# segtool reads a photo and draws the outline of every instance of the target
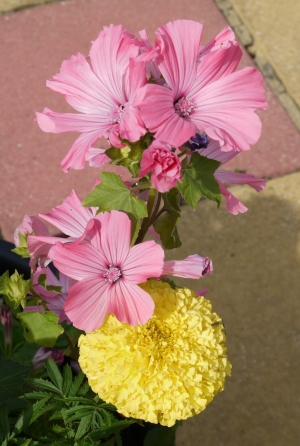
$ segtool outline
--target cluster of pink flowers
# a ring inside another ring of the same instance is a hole
[[[93,147],[100,138],[105,137],[110,147],[119,148],[137,142],[146,135],[151,137],[149,147],[143,147],[135,185],[148,174],[153,188],[162,194],[176,187],[183,179],[184,166],[188,166],[193,151],[224,164],[257,141],[261,132],[261,122],[255,111],[267,107],[260,73],[255,68],[246,68],[236,71],[242,52],[231,29],[227,27],[205,46],[200,46],[203,25],[193,21],[179,20],[158,28],[156,32],[157,40],[151,45],[145,31],[141,31],[138,39],[121,26],[105,27],[93,43],[90,52],[90,65],[82,54],[78,54],[63,62],[59,73],[46,83],[48,87],[64,95],[67,101],[78,113],[57,113],[47,108],[41,113],[36,113],[36,120],[42,130],[53,133],[78,132],[79,136],[61,163],[63,170],[83,169],[86,161],[97,168],[111,161],[104,148]],[[97,213],[97,208],[83,207],[77,194],[73,190],[63,203],[47,214],[38,214],[41,219],[53,225],[62,233],[63,237],[52,237],[44,223],[35,216],[26,216],[15,232],[15,245],[19,245],[19,234],[26,234],[31,268],[35,271],[33,275],[33,289],[60,319],[90,333],[102,325],[108,312],[115,314],[119,321],[134,325],[146,323],[154,312],[154,301],[139,285],[149,278],[160,278],[168,274],[197,279],[212,272],[212,263],[209,258],[193,255],[181,261],[164,261],[164,252],[159,243],[148,241],[131,246],[131,220],[127,214],[118,210]],[[214,175],[225,198],[227,209],[232,213],[245,212],[245,206],[226,188],[225,184],[248,184],[259,192],[264,188],[266,182],[253,176],[217,170]],[[49,292],[38,282],[41,274],[46,274],[47,284],[62,287],[62,293]],[[60,271],[59,281],[48,268],[50,261]],[[159,213],[148,215],[148,231]],[[39,307],[27,307],[26,311],[45,311]],[[159,211],[160,197],[154,208]]]
[[[32,268],[36,270],[33,275],[33,288],[46,303],[49,310],[53,311],[59,318],[59,322],[65,321],[87,332],[92,331],[102,325],[107,313],[113,313],[121,321],[133,325],[146,323],[153,313],[154,303],[150,296],[137,285],[152,277],[157,278],[170,274],[177,276],[198,279],[212,272],[212,263],[210,259],[196,255],[190,256],[182,261],[164,261],[164,251],[158,243],[149,241],[130,247],[131,231],[131,221],[124,212],[114,211],[96,214],[96,209],[83,207],[77,193],[73,190],[69,197],[59,206],[47,214],[38,214],[43,219],[51,223],[68,237],[54,237],[50,235],[44,223],[35,216],[26,216],[15,232],[15,242],[17,247],[19,234],[36,234],[28,236],[28,246]],[[61,293],[47,291],[37,282],[40,274],[46,274],[47,285],[62,286]],[[36,263],[45,267],[52,261],[60,273],[59,281],[49,268],[35,267]],[[25,311],[44,311],[42,307],[28,306]]]
[[[140,40],[131,34],[121,25],[105,27],[93,43],[89,53],[91,66],[82,54],[78,54],[63,62],[60,71],[46,84],[49,88],[64,95],[67,101],[78,113],[59,114],[47,108],[41,113],[36,114],[37,121],[42,130],[53,133],[78,132],[79,136],[61,163],[63,170],[83,168],[87,160],[94,166],[101,166],[109,160],[104,149],[97,149],[93,146],[100,137],[105,137],[113,147],[124,147],[124,140],[135,142],[148,132],[153,133],[155,139],[142,155],[140,177],[150,172],[152,185],[160,192],[166,192],[181,181],[181,162],[177,155],[184,145],[208,157],[225,163],[243,151],[250,149],[250,145],[256,143],[261,133],[261,122],[254,110],[267,108],[260,72],[253,68],[246,68],[236,71],[242,56],[242,52],[231,29],[227,27],[205,46],[200,46],[203,25],[187,20],[178,20],[157,28],[157,40],[151,45],[145,31],[140,31]],[[265,187],[265,181],[248,175],[217,171],[215,177],[225,198],[228,211],[234,214],[248,210],[223,184],[247,184],[259,191]],[[198,135],[204,135],[207,144],[188,143]]]

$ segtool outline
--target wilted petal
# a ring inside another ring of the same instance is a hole
[[[219,184],[220,190],[225,199],[226,207],[227,211],[232,214],[236,215],[240,213],[244,213],[249,209],[241,203],[231,192],[222,185],[222,183],[218,182]]]
[[[223,183],[232,184],[247,184],[258,192],[260,192],[265,189],[266,184],[266,180],[264,179],[257,178],[253,175],[249,174],[242,174],[234,172],[223,171],[217,170],[214,174],[215,178],[219,181],[222,181]]]

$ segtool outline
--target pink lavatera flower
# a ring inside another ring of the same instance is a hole
[[[173,260],[164,262],[163,271],[163,275],[169,275],[169,274],[180,277],[187,278],[198,279],[204,276],[213,272],[213,265],[211,260],[207,257],[202,257],[196,254],[188,256],[185,260],[177,261]]]
[[[259,118],[255,113],[256,109],[267,108],[261,75],[255,68],[245,68],[235,72],[241,57],[241,52],[236,44],[229,44],[226,49],[221,48],[214,51],[208,50],[201,62],[197,63],[201,36],[203,27],[197,22],[185,20],[178,20],[161,27],[156,31],[160,53],[157,59],[157,65],[167,83],[168,87],[151,84],[147,84],[138,91],[135,103],[140,109],[142,117],[149,131],[155,133],[155,137],[176,147],[180,146],[190,138],[195,135],[197,130],[206,132],[208,136],[222,143],[223,150],[229,150],[244,151],[257,141],[261,132],[261,123]]]
[[[171,146],[168,144],[155,140],[143,153],[141,163],[141,169],[138,177],[142,177],[151,172],[151,184],[158,191],[162,193],[169,191],[169,190],[177,185],[177,181],[181,182],[182,178],[180,161],[177,155],[171,151]]]
[[[73,286],[76,282],[75,280],[61,273],[60,274],[58,279],[52,271],[48,268],[37,268],[33,275],[33,287],[35,292],[45,301],[47,306],[49,310],[55,313],[59,318],[58,324],[64,321],[69,324],[72,322],[69,319],[64,310],[64,303],[68,295],[68,292],[71,286]],[[47,291],[42,285],[38,283],[38,279],[41,274],[46,274],[46,283],[49,287],[49,285],[61,287],[61,294],[54,291]],[[44,312],[44,308],[41,306],[27,306],[23,311],[30,312],[35,311]]]
[[[145,63],[134,60],[140,53],[140,44],[135,37],[127,32],[123,26],[106,26],[93,43],[90,52],[91,67],[82,54],[78,54],[63,62],[59,73],[46,83],[48,87],[64,95],[66,100],[79,114],[67,113],[63,114],[57,113],[47,108],[41,113],[36,113],[36,119],[42,131],[54,133],[77,132],[81,134],[60,164],[65,172],[70,168],[83,169],[89,148],[102,136],[108,139],[113,146],[121,147],[120,137],[133,142],[138,140],[146,131],[138,109],[133,105],[138,89],[146,83],[146,76]]]
[[[59,241],[62,243],[67,243],[80,239],[85,232],[87,224],[96,214],[96,208],[92,208],[82,207],[80,199],[74,190],[70,194],[62,204],[52,209],[52,211],[46,214],[39,213],[40,217],[51,224],[68,237],[56,237],[48,235],[47,236],[38,234],[28,237],[28,249],[32,259],[38,259],[41,266],[45,267],[50,261],[48,254],[50,248]]]
[[[144,242],[130,248],[131,228],[131,221],[125,213],[117,211],[112,211],[98,214],[99,219],[90,220],[86,232],[91,244],[73,243],[65,245],[58,243],[50,249],[49,256],[60,271],[79,282],[70,288],[68,297],[64,306],[66,314],[77,328],[90,332],[96,329],[103,324],[107,313],[114,313],[118,320],[132,325],[143,324],[153,315],[154,303],[150,295],[140,288],[138,284],[144,282],[151,277],[159,278],[162,272],[164,253],[162,248],[153,241]]]

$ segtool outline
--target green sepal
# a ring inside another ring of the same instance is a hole
[[[23,234],[20,232],[18,232],[19,240],[19,246],[11,250],[15,253],[17,254],[23,258],[29,258],[30,256],[28,249],[27,238],[28,240],[28,235],[34,235],[33,231],[31,234]]]
[[[24,308],[26,304],[26,297],[30,288],[31,284],[31,279],[25,280],[23,279],[23,275],[20,275],[16,269],[15,273],[9,277],[6,275],[1,283],[1,291],[13,304],[16,309],[20,304]]]
[[[141,200],[130,191],[124,184],[119,176],[113,173],[105,172],[101,172],[101,183],[95,187],[91,193],[86,198],[83,202],[83,206],[89,207],[94,206],[99,207],[98,212],[102,212],[114,210],[122,211],[128,214],[131,214],[138,220],[147,216],[147,208],[145,202]]]
[[[155,230],[160,236],[162,244],[164,249],[171,249],[176,248],[181,246],[181,241],[178,234],[177,228],[176,226],[181,215],[180,207],[179,194],[176,188],[172,188],[171,190],[163,194],[165,212],[154,222],[153,226]]]
[[[218,183],[214,177],[214,173],[222,163],[205,157],[196,152],[195,151],[192,155],[189,163],[185,169],[183,169],[183,177],[182,182],[177,184],[177,186],[186,202],[194,209],[202,195],[211,200],[216,201],[219,208],[222,196]]]
[[[40,345],[47,347],[52,347],[54,346],[59,335],[63,333],[64,329],[58,323],[59,318],[56,314],[50,311],[46,311],[45,313],[35,312],[26,312],[20,313],[16,316],[21,322],[24,329],[24,335],[25,339],[29,342],[34,342]]]
[[[62,286],[48,285],[47,286],[46,279],[46,274],[40,274],[38,278],[38,284],[42,285],[44,289],[51,292],[60,293],[62,292]]]

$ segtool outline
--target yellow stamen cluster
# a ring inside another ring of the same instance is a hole
[[[172,289],[166,282],[150,280],[140,286],[151,295],[155,303],[154,315],[144,326],[132,326],[120,323],[113,314],[108,316],[103,326],[94,332],[81,336],[79,340],[80,352],[79,362],[83,371],[87,376],[91,387],[104,401],[114,404],[119,412],[128,417],[132,417],[171,427],[176,421],[185,419],[201,412],[219,391],[223,390],[226,375],[230,375],[231,365],[226,356],[225,333],[221,319],[212,311],[210,301],[202,297],[197,297],[193,291],[183,288]]]

